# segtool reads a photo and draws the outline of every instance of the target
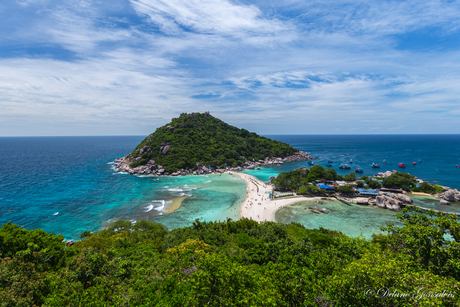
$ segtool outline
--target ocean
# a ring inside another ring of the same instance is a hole
[[[188,176],[180,177],[150,177],[119,174],[114,171],[112,161],[130,152],[145,136],[103,136],[99,137],[8,137],[0,138],[0,223],[11,221],[28,229],[40,228],[50,232],[61,233],[68,239],[77,239],[84,230],[94,231],[103,228],[105,223],[117,218],[134,221],[146,219],[164,224],[170,229],[188,226],[196,219],[204,221],[238,219],[240,205],[245,196],[246,187],[243,181],[232,175]],[[359,167],[364,170],[363,176],[375,174],[377,170],[370,167],[372,163],[380,163],[382,171],[398,169],[398,163],[403,162],[407,165],[405,171],[432,183],[460,188],[460,169],[455,167],[460,161],[460,135],[276,135],[268,137],[285,142],[318,158],[314,163],[325,166],[328,159],[334,160],[333,167],[339,174],[346,175],[349,171],[337,169],[339,165],[353,160],[352,169]],[[329,204],[331,211],[329,215],[310,217],[303,203],[281,209],[276,215],[276,221],[288,223],[292,221],[299,222],[308,227],[322,227],[339,230],[350,235],[362,234],[367,238],[387,223],[397,221],[393,213],[382,209],[357,207],[353,209],[337,204]],[[273,166],[247,172],[264,181],[280,172],[308,165],[303,161]],[[415,201],[434,208],[440,208],[436,199],[420,198]],[[447,209],[457,211],[460,205],[454,204]],[[413,161],[417,162],[417,166],[412,166]],[[386,158],[387,164],[381,162]]]

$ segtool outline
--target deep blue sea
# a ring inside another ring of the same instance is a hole
[[[245,195],[246,189],[244,182],[234,176],[222,175],[171,177],[141,177],[115,173],[111,163],[115,158],[127,155],[145,136],[106,136],[102,137],[22,137],[0,138],[0,224],[10,221],[28,229],[41,228],[49,232],[62,233],[68,239],[77,239],[84,230],[98,230],[107,222],[116,218],[131,220],[147,219],[165,224],[170,229],[189,225],[197,218],[204,220],[223,220],[227,218],[238,219],[238,208]],[[455,167],[460,161],[460,135],[331,135],[285,136],[267,136],[288,143],[319,158],[315,163],[325,166],[328,159],[334,160],[333,166],[339,174],[346,174],[350,171],[339,170],[338,166],[353,159],[352,169],[359,167],[364,169],[363,175],[372,175],[377,171],[370,166],[373,162],[381,164],[381,171],[398,169],[398,163],[403,162],[407,165],[405,171],[430,182],[460,189],[460,169]],[[296,162],[248,172],[265,181],[272,175],[306,165],[306,162]],[[286,222],[296,220],[291,213],[278,218]],[[411,162],[420,160],[424,162],[413,167]],[[322,225],[317,220],[314,225]],[[386,158],[387,164],[381,162]],[[328,219],[333,220],[332,214]],[[348,233],[355,234],[356,230]]]

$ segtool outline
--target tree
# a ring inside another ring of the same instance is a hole
[[[342,185],[344,186],[339,186],[337,189],[338,192],[340,193],[349,194],[354,192],[354,190],[353,186],[349,185]]]

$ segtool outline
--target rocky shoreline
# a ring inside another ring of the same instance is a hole
[[[250,161],[244,158],[245,162],[243,165],[237,167],[213,168],[203,164],[197,163],[194,169],[184,169],[174,172],[167,172],[162,165],[156,165],[155,161],[153,160],[148,161],[145,165],[141,165],[134,168],[130,168],[130,164],[137,161],[135,160],[140,158],[134,158],[130,155],[120,158],[115,159],[114,164],[116,171],[119,172],[135,175],[147,175],[160,176],[165,175],[174,176],[197,175],[216,173],[223,173],[227,171],[241,171],[245,169],[254,169],[261,166],[278,165],[288,162],[311,160],[316,159],[312,157],[307,153],[302,151],[300,151],[292,155],[282,158],[278,157],[266,158],[263,160],[257,160]]]

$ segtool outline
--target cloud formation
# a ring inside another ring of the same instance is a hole
[[[208,111],[235,125],[264,134],[293,133],[458,133],[460,64],[459,2],[438,0],[420,1],[298,1],[289,1],[171,0],[115,0],[110,3],[79,0],[68,2],[49,0],[22,0],[0,4],[0,67],[0,135],[71,135],[106,134],[147,134],[181,112]]]

